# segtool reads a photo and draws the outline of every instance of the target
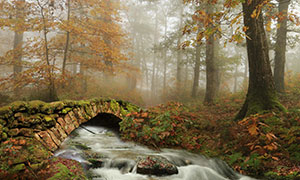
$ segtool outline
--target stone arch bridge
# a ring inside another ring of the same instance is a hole
[[[134,111],[138,111],[139,107],[128,102],[105,99],[92,99],[94,100],[80,101],[60,101],[51,103],[47,103],[40,101],[32,101],[28,102],[18,101],[6,106],[0,108],[0,142],[2,143],[9,138],[26,137],[35,138],[51,151],[54,152],[68,135],[82,124],[102,113],[111,114],[121,119],[129,113]],[[109,122],[109,119],[105,120]]]

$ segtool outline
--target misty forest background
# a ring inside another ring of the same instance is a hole
[[[149,107],[150,117],[160,117],[146,125],[128,126],[135,121],[128,121],[127,127],[136,127],[129,129],[125,128],[123,138],[156,147],[178,147],[222,158],[237,171],[259,177],[265,175],[270,177],[277,176],[299,175],[300,121],[299,115],[300,101],[300,25],[299,17],[300,5],[298,0],[284,0],[273,1],[254,0],[250,1],[232,0],[96,0],[0,0],[0,105],[5,105],[17,100],[40,100],[48,102],[67,99],[78,100],[102,97],[126,100],[144,107]],[[162,120],[174,125],[157,129]],[[152,127],[152,131],[146,132],[146,126]],[[154,131],[159,136],[151,137]]]

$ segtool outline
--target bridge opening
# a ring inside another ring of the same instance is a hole
[[[113,114],[107,113],[99,113],[99,114],[95,116],[95,117],[91,119],[87,122],[82,124],[81,126],[86,127],[84,126],[89,126],[104,127],[118,134],[120,133],[120,127],[119,123],[123,120]]]

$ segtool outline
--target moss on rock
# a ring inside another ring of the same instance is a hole
[[[77,180],[87,180],[87,177],[86,177],[83,169],[80,163],[74,160],[66,159],[58,157],[56,157],[49,160],[48,160],[46,168],[43,169],[39,172],[37,174],[38,177],[43,177],[44,179],[51,180]]]
[[[22,137],[18,137],[16,138],[10,138],[2,143],[1,142],[0,151],[0,169],[8,171],[10,173],[16,173],[14,167],[22,163],[40,163],[46,159],[47,159],[53,154],[45,148],[40,142],[33,138]]]

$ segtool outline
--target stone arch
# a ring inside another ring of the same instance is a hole
[[[82,124],[87,122],[90,120],[98,119],[98,124],[109,124],[101,121],[105,121],[105,118],[99,118],[102,116],[108,116],[112,117],[117,121],[122,121],[123,117],[134,111],[138,111],[139,107],[128,102],[122,101],[118,101],[111,99],[92,99],[94,100],[82,101],[62,101],[50,103],[40,101],[22,102],[24,101],[15,102],[7,106],[0,108],[0,122],[1,142],[5,141],[9,136],[13,138],[18,136],[31,137],[35,138],[51,151],[54,152],[68,135]]]
[[[83,125],[95,126],[99,126],[107,128],[119,133],[120,126],[119,123],[123,120],[113,114],[109,113],[98,113],[98,114],[87,122],[82,124]]]

